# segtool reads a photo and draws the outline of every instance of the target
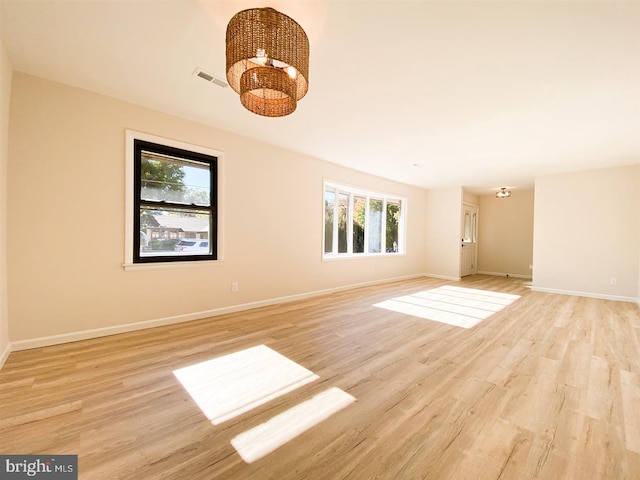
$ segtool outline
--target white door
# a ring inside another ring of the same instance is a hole
[[[467,204],[463,204],[462,230],[461,235],[461,276],[466,276],[476,273],[477,239],[477,222],[478,210],[477,206]]]

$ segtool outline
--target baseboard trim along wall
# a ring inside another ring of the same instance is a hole
[[[454,281],[460,281],[462,277],[457,277],[441,275],[437,274],[431,274],[427,273],[427,274],[422,275],[427,277],[440,279]]]
[[[295,301],[351,289],[379,284],[424,277],[424,274],[416,274],[407,276],[377,280],[305,293],[276,298],[204,311],[156,319],[133,323],[68,333],[11,342],[7,349],[6,356],[12,351],[17,351],[55,345],[140,330],[212,317],[267,306]]]
[[[12,346],[10,342],[6,347],[4,351],[0,354],[0,368],[1,370],[3,366],[12,350]]]
[[[509,277],[532,280],[532,276],[530,275],[517,274],[513,273],[501,272],[477,271],[476,273],[479,274],[496,276]]]
[[[609,300],[625,302],[631,302],[640,305],[640,299],[632,297],[628,297],[612,295],[592,293],[588,292],[573,291],[567,290],[538,287],[532,286],[530,290],[538,292],[558,294],[575,296],[592,298]]]

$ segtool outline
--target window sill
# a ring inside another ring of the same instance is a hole
[[[357,254],[350,254],[328,255],[323,255],[322,261],[335,261],[346,260],[361,259],[365,258],[368,259],[379,258],[402,257],[407,255],[403,253],[381,253],[367,254],[359,253]]]
[[[195,261],[173,262],[140,263],[124,263],[122,268],[126,271],[147,270],[173,269],[180,268],[212,267],[224,265],[224,260],[206,260],[202,261]]]

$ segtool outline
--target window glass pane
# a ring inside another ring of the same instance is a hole
[[[399,240],[398,236],[400,212],[401,209],[400,200],[387,200],[386,223],[386,252],[394,253],[399,251]]]
[[[477,222],[476,213],[473,213],[472,222],[472,242],[476,242],[477,240],[477,229],[476,231],[477,226]]]
[[[349,203],[349,194],[339,193],[338,196],[338,253],[347,253],[348,249],[347,240],[347,223]]]
[[[465,212],[464,219],[464,226],[463,241],[466,242],[471,242],[471,217],[470,212]]]
[[[369,204],[369,213],[367,225],[366,224],[369,245],[368,249],[369,253],[381,253],[382,225],[382,219],[383,201],[376,199],[370,199]]]
[[[209,244],[209,234],[212,221],[210,212],[194,209],[187,209],[173,210],[169,208],[143,207],[140,210],[140,257],[167,256],[179,256],[205,254],[212,254]]]
[[[364,253],[365,226],[366,198],[362,196],[354,196],[353,204],[353,242],[352,249],[353,253]]]
[[[181,159],[143,150],[141,154],[141,200],[164,201],[182,204],[204,206],[210,206],[210,191],[211,179],[210,166],[205,163]]]
[[[333,231],[334,213],[335,195],[334,191],[327,189],[325,192],[325,238],[324,253],[332,253],[333,249]]]

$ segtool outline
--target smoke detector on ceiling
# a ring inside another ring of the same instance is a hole
[[[194,72],[193,75],[203,79],[220,87],[225,88],[229,86],[227,82],[226,82],[220,78],[201,69],[197,68]]]

